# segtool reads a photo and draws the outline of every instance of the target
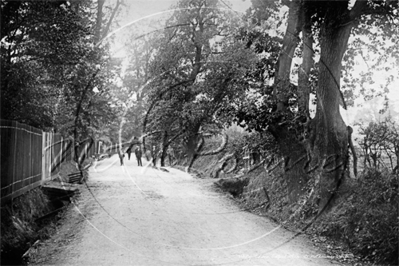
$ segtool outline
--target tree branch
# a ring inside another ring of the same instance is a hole
[[[363,13],[363,12],[367,7],[367,1],[363,0],[357,0],[355,3],[355,4],[351,10],[349,15],[351,20],[353,20],[359,18]]]
[[[88,82],[82,93],[82,94],[78,103],[76,113],[74,125],[75,125],[74,130],[74,139],[76,142],[77,138],[77,125],[79,118],[80,112],[84,98],[91,84],[94,80],[98,73],[99,73],[100,69],[97,69],[95,73],[94,72],[91,78]],[[79,167],[81,166],[78,161],[77,146],[75,146],[75,161],[78,163]]]
[[[117,0],[116,6],[115,7],[112,12],[111,16],[107,24],[107,25],[102,34],[102,38],[105,38],[103,37],[107,36],[109,30],[112,22],[121,3],[120,0]]]

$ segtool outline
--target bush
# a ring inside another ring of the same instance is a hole
[[[391,265],[398,265],[398,253],[399,223],[398,208],[399,204],[398,191],[398,177],[391,174],[378,171],[371,169],[367,169],[360,179],[351,181],[347,192],[350,196],[344,200],[341,197],[341,202],[333,208],[329,214],[321,220],[323,230],[323,234],[345,241],[353,252],[360,255],[366,259],[379,263],[383,263]]]
[[[232,178],[228,179],[221,179],[215,183],[217,185],[223,190],[230,193],[232,196],[237,197],[241,196],[244,190],[245,186],[247,186],[249,182],[249,178]]]

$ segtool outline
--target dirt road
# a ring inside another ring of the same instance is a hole
[[[304,238],[299,237],[283,245],[293,234],[262,217],[240,210],[226,195],[215,192],[212,186],[212,180],[198,180],[181,171],[168,168],[169,173],[148,167],[137,167],[135,159],[125,160],[125,166],[121,167],[116,156],[98,163],[91,168],[89,182],[81,187],[81,195],[67,214],[55,236],[41,245],[37,251],[35,265],[42,265],[229,265],[318,265],[333,265]]]

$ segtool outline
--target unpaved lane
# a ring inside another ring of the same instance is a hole
[[[91,169],[87,189],[82,188],[82,194],[55,237],[39,248],[37,256],[37,264],[68,265],[316,265],[333,265],[320,254],[303,238],[299,237],[283,245],[293,234],[281,228],[266,219],[247,212],[240,211],[229,198],[212,190],[210,181],[198,180],[183,172],[173,169],[168,172],[137,166],[135,160],[125,161],[125,167],[120,167],[118,158],[114,157],[101,162]]]

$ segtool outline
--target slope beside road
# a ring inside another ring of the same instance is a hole
[[[198,180],[179,170],[168,168],[169,173],[148,167],[138,167],[135,160],[125,160],[125,166],[120,166],[118,158],[114,156],[98,163],[90,168],[90,175],[87,185],[81,185],[81,194],[68,211],[57,232],[53,237],[38,247],[33,265],[190,265],[295,265],[299,266],[310,265],[337,265],[325,258],[326,256],[312,246],[308,240],[301,236],[287,242],[294,234],[265,218],[240,210],[228,196],[215,192],[212,186],[213,180]]]

